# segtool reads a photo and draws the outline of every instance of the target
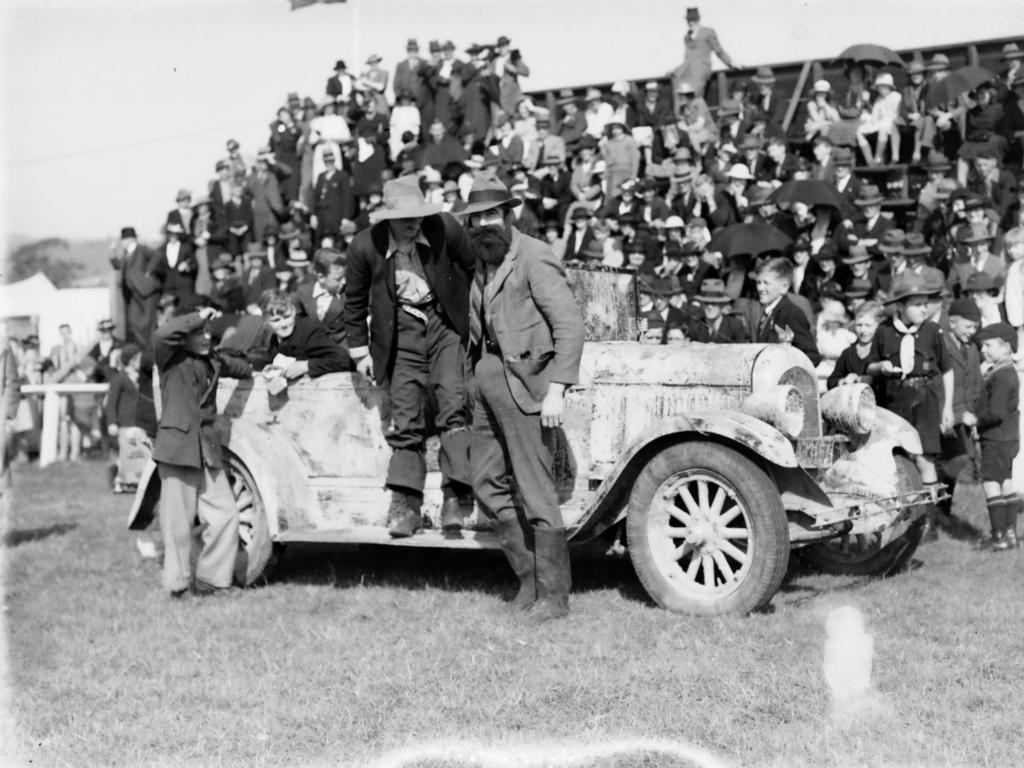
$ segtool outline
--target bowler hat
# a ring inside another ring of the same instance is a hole
[[[395,219],[421,218],[439,213],[442,209],[440,204],[427,203],[415,177],[402,177],[385,182],[383,189],[383,204],[369,215],[370,223],[375,224],[381,221]]]
[[[865,206],[881,204],[884,200],[877,185],[867,184],[861,188],[860,195],[854,201],[855,206]]]
[[[419,47],[418,43],[416,39],[410,38],[407,42],[406,51],[418,51]]]
[[[770,204],[769,199],[774,191],[772,187],[760,184],[755,184],[747,191],[746,195],[748,203],[748,207],[752,209],[765,205]]]
[[[719,279],[708,279],[702,280],[697,298],[701,303],[712,304],[726,304],[731,303],[732,299],[726,292],[724,280]]]
[[[340,70],[346,70],[347,66],[344,60],[337,60],[334,66],[335,71]]]
[[[441,49],[443,51],[455,51],[455,46],[451,40],[447,40],[442,44]]]
[[[837,300],[843,300],[845,296],[844,290],[841,284],[835,280],[829,280],[822,285],[819,290],[819,294],[821,298],[829,298]]]
[[[428,49],[430,53],[438,53],[441,51],[441,47],[439,41],[435,40],[431,40],[428,45]]]
[[[222,159],[216,162],[215,169],[218,172],[222,170],[229,170],[231,166],[228,160]]]
[[[755,74],[751,79],[754,83],[761,84],[772,84],[776,82],[775,76],[771,68],[767,66],[762,66],[757,69]]]
[[[976,335],[975,340],[980,344],[987,340],[997,338],[1006,342],[1011,348],[1013,352],[1017,352],[1017,346],[1018,334],[1016,329],[1008,323],[1002,322],[997,322],[980,329]]]
[[[513,208],[521,205],[522,201],[511,194],[506,186],[499,179],[487,177],[479,177],[474,180],[473,185],[467,197],[466,206],[460,211],[460,215],[470,215],[480,213],[500,207]]]
[[[301,232],[293,222],[289,221],[282,224],[278,232],[278,235],[281,240],[290,240],[300,238]]]
[[[676,92],[680,94],[695,94],[695,89],[692,83],[685,81],[681,81],[676,88]]]
[[[965,287],[965,291],[970,292],[987,292],[999,289],[1000,283],[990,273],[982,271],[974,271],[967,279]]]
[[[688,7],[686,10],[686,21],[699,21],[700,19],[699,9],[696,7]]]
[[[120,235],[120,239],[137,238],[136,230],[132,227],[125,227],[121,229]]]
[[[981,318],[979,309],[976,303],[973,299],[967,297],[963,297],[952,302],[947,313],[950,317],[957,316],[976,322],[980,322]]]

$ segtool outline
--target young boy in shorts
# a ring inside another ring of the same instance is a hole
[[[941,434],[952,429],[954,376],[950,357],[938,325],[926,319],[928,311],[928,299],[935,291],[916,273],[902,273],[892,286],[892,297],[886,303],[896,303],[895,314],[879,326],[872,343],[867,373],[879,378],[885,407],[908,421],[919,433],[923,451],[916,459],[922,482],[927,486],[938,484],[935,459],[941,453]],[[929,539],[935,539],[935,507],[929,504],[924,535]]]
[[[981,445],[981,478],[986,498],[992,532],[991,547],[995,552],[1017,548],[1016,521],[1022,503],[1012,488],[1012,463],[1019,450],[1019,385],[1017,373],[1011,358],[1017,347],[1017,330],[1006,323],[996,323],[980,329],[976,337],[981,346],[982,357],[992,366],[984,375],[976,414],[965,413],[963,419],[965,425],[977,427]]]

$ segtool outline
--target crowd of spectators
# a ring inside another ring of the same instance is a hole
[[[304,335],[315,318],[343,351],[344,251],[381,203],[384,181],[414,174],[426,197],[457,216],[476,176],[494,175],[525,203],[516,209],[520,230],[544,239],[563,260],[587,267],[633,270],[641,283],[642,340],[651,343],[790,342],[807,353],[829,385],[871,378],[873,331],[911,292],[927,287],[928,317],[945,330],[942,343],[970,344],[970,333],[950,331],[949,305],[956,300],[975,328],[1003,322],[1024,327],[1024,193],[1021,165],[1024,142],[1024,52],[1011,42],[1003,51],[1004,70],[942,100],[951,66],[943,54],[905,62],[906,86],[897,88],[894,65],[849,60],[839,81],[813,81],[795,113],[769,67],[759,67],[749,81],[731,77],[727,98],[713,108],[704,97],[711,69],[696,66],[690,50],[700,46],[732,65],[715,36],[688,10],[687,62],[671,81],[616,82],[608,90],[564,91],[543,106],[525,96],[520,82],[531,74],[525,58],[507,37],[459,49],[452,41],[430,41],[424,57],[416,39],[408,40],[405,57],[389,72],[375,54],[353,71],[340,59],[319,95],[287,94],[255,154],[229,138],[207,189],[196,195],[182,188],[165,220],[165,241],[156,251],[140,243],[133,228],[125,227],[116,259],[125,305],[126,335],[143,360],[160,317],[182,306],[215,305],[226,317],[218,343],[249,349],[288,348],[261,317],[268,304],[282,317],[282,296],[291,296]],[[895,207],[870,171],[902,160],[919,167],[928,179],[907,204]],[[123,356],[113,366],[103,347],[91,357],[99,374],[84,370],[80,350],[58,348],[50,357],[55,370],[90,377],[139,379]],[[103,429],[125,420],[108,400]],[[875,383],[878,398],[886,403],[886,385]],[[957,424],[974,404],[962,403]]]

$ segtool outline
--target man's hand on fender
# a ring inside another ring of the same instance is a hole
[[[548,391],[542,403],[541,414],[541,421],[542,427],[553,428],[560,426],[562,422],[564,403],[564,385],[552,381],[549,385]]]

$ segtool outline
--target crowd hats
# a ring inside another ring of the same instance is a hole
[[[923,60],[923,59],[915,57],[911,61],[907,66],[907,71],[908,75],[923,74],[927,71],[927,66]]]
[[[1004,45],[1002,50],[1001,59],[1006,61],[1024,58],[1024,51],[1015,42],[1011,42]]]
[[[854,204],[859,207],[881,204],[884,200],[878,186],[871,184],[866,184],[861,189],[859,197],[854,200]]]
[[[496,42],[496,46],[499,47],[506,46],[510,45],[510,38],[504,35],[500,35]]]
[[[601,101],[603,97],[599,89],[593,87],[589,87],[586,91],[584,100],[589,103],[595,101]]]
[[[256,258],[266,260],[267,256],[267,248],[261,243],[250,243],[247,247],[245,257],[249,259]]]
[[[952,179],[941,179],[936,186],[935,194],[936,200],[948,200],[959,188],[958,183]]]
[[[384,220],[410,218],[421,218],[439,213],[442,205],[427,202],[415,177],[401,177],[384,183],[381,207],[370,213],[370,223],[375,224]]]
[[[846,147],[839,146],[835,148],[832,155],[832,162],[834,166],[839,166],[852,167],[854,164],[854,158],[852,150]]]
[[[833,243],[829,241],[825,241],[821,246],[817,252],[813,254],[813,258],[817,261],[835,261],[838,255],[837,251]]]
[[[949,293],[946,284],[946,279],[944,273],[937,268],[924,266],[920,272],[925,286],[929,292],[929,296],[933,297],[943,293]]]
[[[976,271],[969,276],[964,287],[966,292],[987,292],[997,290],[999,285],[994,277],[990,273],[982,271]]]
[[[957,238],[959,244],[964,245],[972,245],[980,243],[987,243],[993,241],[996,237],[986,229],[970,227],[964,227],[959,232]]]
[[[820,298],[829,298],[842,301],[845,297],[845,292],[841,284],[835,280],[829,280],[822,285],[819,292]]]
[[[877,88],[885,86],[891,89],[896,88],[892,74],[885,72],[887,73],[880,73],[876,78],[872,87]]]
[[[137,238],[137,234],[135,228],[129,226],[121,229],[120,236],[121,239]]]
[[[686,10],[686,21],[699,21],[700,19],[699,9],[696,7],[688,7]]]
[[[591,215],[589,211],[583,207],[578,207],[573,210],[570,218],[573,220],[585,219],[589,219]]]
[[[366,62],[367,65],[372,65],[378,63],[383,60],[380,55],[375,53],[370,55],[367,59]]]
[[[726,289],[724,281],[720,279],[706,279],[701,282],[700,288],[697,298],[701,303],[708,304],[729,304],[732,300],[730,296],[726,293]]]
[[[466,206],[460,211],[461,215],[470,215],[480,213],[500,207],[513,208],[522,205],[522,200],[512,195],[504,184],[496,178],[482,177],[475,180],[467,197]]]
[[[755,178],[748,167],[745,163],[735,163],[730,168],[726,176],[730,179],[750,181]]]
[[[932,151],[924,164],[925,171],[930,172],[944,172],[950,170],[952,166],[948,158],[941,151]]]
[[[311,262],[307,253],[301,250],[294,251],[290,251],[286,260],[286,266],[296,268],[309,266]]]
[[[98,331],[105,332],[111,332],[115,330],[115,325],[111,319],[107,318],[100,321],[97,326]]]
[[[815,82],[812,89],[813,93],[827,93],[831,91],[831,85],[829,81],[823,79]]]
[[[771,204],[769,200],[774,191],[772,187],[760,184],[755,184],[747,191],[746,195],[748,202],[748,206],[752,209]]]
[[[761,85],[766,85],[773,84],[777,81],[771,68],[767,66],[762,66],[757,69],[755,75],[750,79],[755,83]]]
[[[864,279],[855,279],[850,282],[848,287],[843,293],[844,298],[849,299],[862,298],[866,298],[872,293],[873,288],[870,282]]]
[[[934,290],[927,285],[923,276],[911,271],[905,271],[894,279],[891,286],[892,294],[885,302],[887,304],[918,296],[930,296],[935,294]]]
[[[926,68],[931,72],[940,71],[944,71],[950,69],[950,62],[947,56],[941,53],[935,53]]]
[[[337,60],[334,67],[335,71],[346,70],[347,68],[346,62],[343,60]]]
[[[989,339],[1000,339],[1009,345],[1013,352],[1017,352],[1017,346],[1018,334],[1016,329],[1008,323],[1002,322],[998,322],[981,328],[976,335],[975,340],[980,344]]]
[[[903,253],[904,240],[906,233],[901,229],[895,228],[886,231],[883,236],[879,245],[879,250],[884,254]]]
[[[931,253],[932,249],[927,243],[923,235],[919,233],[907,233],[903,240],[902,247],[903,253],[907,256],[914,256],[927,255]]]
[[[979,309],[976,302],[972,299],[968,297],[963,297],[952,302],[949,308],[948,313],[950,317],[956,316],[976,322],[980,322],[981,318]]]
[[[408,39],[406,48],[407,52],[418,52],[419,48],[418,41],[413,38]]]

